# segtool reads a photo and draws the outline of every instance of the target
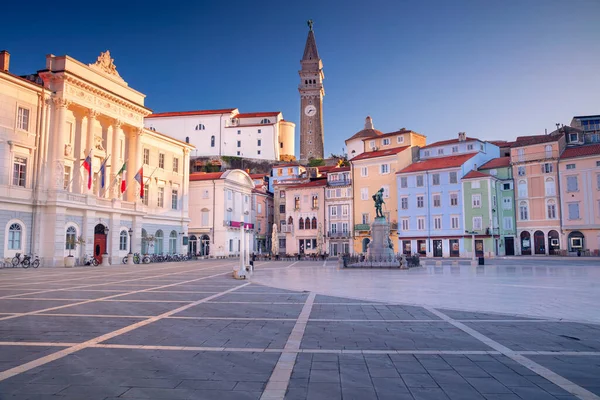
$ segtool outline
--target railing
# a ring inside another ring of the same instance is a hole
[[[121,204],[121,208],[125,210],[131,210],[131,211],[135,210],[135,203],[129,202],[122,202]]]
[[[291,225],[282,225],[281,230],[282,233],[292,233],[293,231],[293,226]]]
[[[351,185],[351,180],[331,180],[327,182],[329,186],[346,186]]]
[[[223,226],[236,228],[240,228],[242,222],[238,221],[224,220],[223,222]],[[254,229],[254,224],[252,223],[245,222],[245,227],[247,230],[250,229]]]
[[[112,201],[109,199],[98,198],[96,199],[97,205],[105,207],[112,207]]]
[[[355,231],[370,231],[370,225],[368,224],[356,224],[354,228]]]
[[[350,238],[351,236],[351,232],[332,232],[330,231],[326,234],[331,238]]]
[[[86,201],[86,195],[79,194],[67,193],[66,196],[66,200],[80,203],[85,203]]]

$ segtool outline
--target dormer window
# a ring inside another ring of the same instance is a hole
[[[424,157],[429,157],[430,153],[430,152],[429,150],[425,150],[423,153]]]
[[[569,142],[577,142],[578,140],[578,134],[576,133],[571,133],[569,136]]]
[[[195,128],[195,130],[205,130],[205,125],[200,123],[201,124],[197,124]]]
[[[271,123],[270,119],[265,118],[261,120],[260,123],[261,124],[269,124]]]

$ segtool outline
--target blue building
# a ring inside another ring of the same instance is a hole
[[[398,197],[398,225],[399,249],[406,254],[419,253],[424,256],[433,257],[457,257],[466,255],[464,244],[465,238],[470,239],[470,235],[466,234],[463,211],[463,199],[461,178],[493,158],[499,157],[500,150],[496,145],[473,138],[468,138],[462,131],[456,139],[437,142],[419,149],[421,159],[396,173]]]

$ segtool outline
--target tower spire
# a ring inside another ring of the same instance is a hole
[[[319,60],[319,56],[314,35],[313,26],[313,21],[308,19],[307,23],[309,30],[304,52],[302,60],[304,61],[313,60]]]

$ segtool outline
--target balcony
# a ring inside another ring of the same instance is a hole
[[[329,231],[328,233],[327,231],[327,236],[332,239],[339,239],[350,238],[351,236],[351,232],[333,232]]]
[[[223,222],[223,226],[228,227],[236,228],[240,228],[242,222],[238,221],[224,220]],[[246,229],[250,230],[254,229],[254,224],[252,223],[245,223],[245,225]]]
[[[366,232],[370,231],[370,224],[356,224],[354,228],[355,231],[359,231]]]
[[[351,185],[351,179],[346,179],[348,180],[332,180],[328,181],[328,185],[331,186],[347,186]]]
[[[293,231],[293,225],[282,225],[281,228],[281,232],[284,233],[292,233]]]

